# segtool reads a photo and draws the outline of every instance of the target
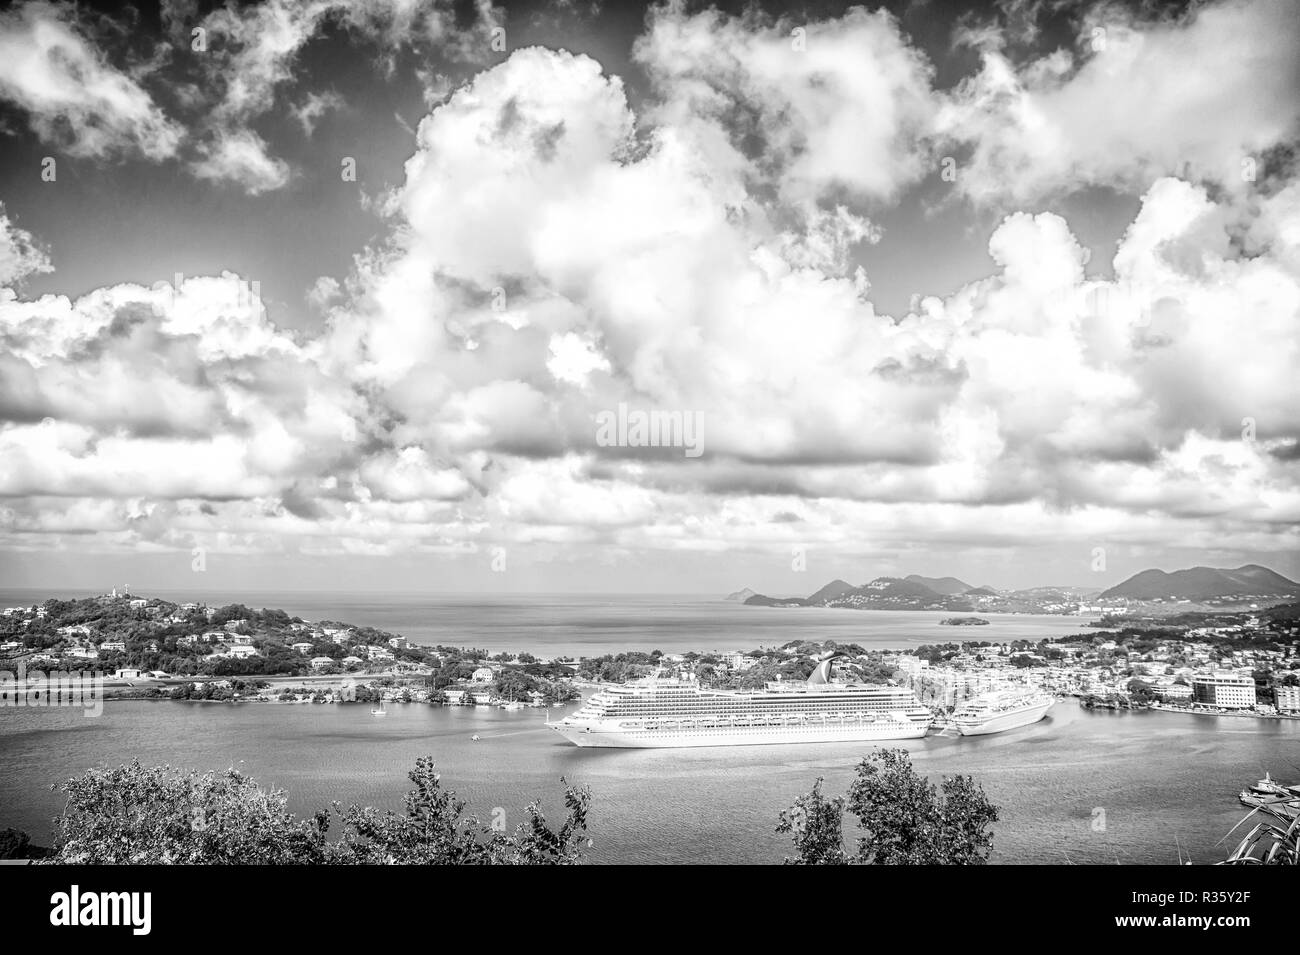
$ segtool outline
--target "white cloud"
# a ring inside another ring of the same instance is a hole
[[[937,131],[971,149],[956,178],[959,189],[978,202],[1028,203],[1090,185],[1109,185],[1140,192],[1163,174],[1207,179],[1239,192],[1245,188],[1246,160],[1255,161],[1260,179],[1264,178],[1264,151],[1300,134],[1300,21],[1290,0],[1229,0],[1221,3],[1193,5],[1186,18],[1140,21],[1115,4],[1099,4],[1082,24],[1077,51],[1059,50],[1029,63],[1014,64],[996,42],[984,45],[982,70],[958,84],[935,122]]]
[[[706,150],[712,167],[725,174],[740,172],[753,179],[772,182],[783,198],[794,203],[815,199],[838,187],[867,198],[888,199],[924,174],[924,139],[935,106],[930,90],[930,64],[904,38],[891,14],[855,8],[838,19],[808,23],[785,19],[768,25],[755,15],[739,20],[712,9],[689,17],[678,6],[653,7],[648,30],[638,42],[635,55],[649,73],[662,99],[650,113],[651,121],[674,126]]]
[[[227,533],[232,547],[273,548],[300,537],[306,550],[363,553],[517,542],[702,551],[783,545],[806,538],[846,552],[927,539],[959,547],[1107,538],[1279,549],[1294,545],[1297,483],[1285,455],[1299,437],[1300,397],[1290,383],[1300,355],[1300,185],[1224,196],[1172,176],[1153,179],[1103,281],[1062,216],[1024,211],[1006,216],[988,236],[992,273],[945,297],[926,297],[905,317],[880,314],[848,250],[881,234],[864,210],[903,189],[921,173],[928,73],[888,17],[858,13],[808,33],[806,52],[791,51],[785,27],[663,10],[639,52],[661,90],[640,125],[619,82],[590,58],[531,47],[480,74],[430,111],[388,209],[392,228],[343,283],[322,283],[317,300],[329,319],[320,336],[292,336],[241,299],[235,276],[189,279],[178,292],[116,285],[77,298],[1,296],[0,493],[12,496],[0,528],[18,537],[70,528],[160,546]],[[619,405],[700,414],[706,441],[702,458],[596,446],[594,415]],[[791,117],[765,155],[749,156],[732,134],[744,110]],[[1073,165],[1048,170],[1062,189],[1082,181]],[[879,159],[869,170],[850,162],[846,143]],[[1243,417],[1257,422],[1257,441],[1240,440]],[[988,171],[1006,157],[994,141]]]
[[[33,238],[30,233],[16,226],[4,211],[4,205],[0,202],[0,288],[16,284],[29,275],[53,271],[47,254]]]
[[[280,188],[290,180],[291,173],[287,162],[270,155],[265,140],[250,129],[223,129],[213,134],[212,140],[200,147],[202,157],[191,165],[194,175],[201,179],[234,183],[242,186],[248,194],[255,195]]]
[[[133,152],[155,161],[175,155],[184,135],[182,129],[169,118],[135,77],[109,63],[86,32],[74,8],[54,3],[37,2],[24,4],[0,16],[0,96],[27,112],[33,129],[43,141],[76,156],[97,158]]]

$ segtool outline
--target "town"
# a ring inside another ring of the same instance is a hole
[[[626,682],[660,672],[727,689],[760,688],[772,682],[806,679],[820,656],[836,650],[841,680],[909,686],[940,722],[962,701],[1008,686],[1032,685],[1058,696],[1075,697],[1086,708],[1141,709],[1268,718],[1300,718],[1300,604],[1287,604],[1254,612],[1180,614],[1163,617],[1107,617],[1077,635],[1041,640],[951,642],[902,650],[867,649],[855,644],[802,641],[748,651],[671,653],[632,651],[579,659],[539,659],[526,652],[491,654],[483,649],[416,645],[401,635],[333,621],[308,622],[279,610],[254,610],[239,604],[217,607],[134,596],[126,589],[79,600],[59,600],[0,610],[0,670],[25,672],[94,667],[104,674],[107,698],[298,703],[401,702],[516,708],[554,706],[580,697],[583,687]],[[0,704],[11,690],[0,687]]]

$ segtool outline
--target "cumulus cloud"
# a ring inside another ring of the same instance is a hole
[[[756,13],[737,19],[712,9],[689,17],[677,5],[653,8],[646,34],[637,42],[636,55],[657,87],[661,100],[650,113],[651,121],[672,125],[702,145],[714,169],[738,171],[774,186],[783,198],[795,202],[815,199],[837,188],[870,198],[887,199],[920,177],[925,169],[923,138],[931,125],[930,65],[904,38],[891,14],[855,8],[838,19],[807,23],[786,19],[767,23]]]
[[[1144,20],[1114,4],[1099,4],[1082,21],[1076,50],[1061,49],[1027,62],[1015,62],[1004,48],[998,31],[982,33],[982,68],[946,96],[935,123],[936,133],[968,148],[956,182],[965,195],[980,203],[1027,203],[1095,184],[1141,191],[1162,174],[1209,180],[1238,192],[1265,174],[1267,151],[1300,135],[1300,22],[1289,0],[1229,0],[1215,4],[1194,4],[1184,17]]]
[[[1051,165],[1024,193],[1131,175],[1143,198],[1104,279],[1063,216],[1038,210],[1008,213],[987,236],[991,273],[945,296],[921,297],[905,316],[879,312],[850,250],[882,237],[873,211],[923,175],[931,74],[888,16],[860,13],[806,29],[804,50],[791,47],[790,24],[657,10],[637,51],[658,92],[638,115],[621,82],[588,57],[538,48],[520,50],[441,100],[418,126],[415,149],[385,206],[390,234],[358,255],[352,275],[316,290],[328,322],[319,334],[293,335],[270,322],[233,275],[189,279],[178,289],[115,285],[80,297],[0,298],[0,470],[0,528],[15,536],[82,531],[164,547],[224,533],[230,547],[273,548],[301,538],[305,552],[461,549],[499,542],[701,551],[816,541],[844,550],[924,538],[954,546],[1004,546],[1081,537],[1278,550],[1294,545],[1300,493],[1287,452],[1300,438],[1300,396],[1291,385],[1300,337],[1300,185],[1283,181],[1244,194],[1162,174],[1133,127],[1132,171],[1089,162]],[[699,415],[704,452],[599,445],[596,417],[617,408]],[[1098,95],[1088,72],[1112,69],[1100,52],[1077,69],[1009,76],[1017,95],[1071,136],[1078,131],[1039,94],[1081,82],[1063,103]],[[1205,16],[1246,17],[1238,3],[1163,26],[1129,26],[1149,52],[1177,42],[1196,52]],[[996,123],[965,129],[990,184],[1014,158]],[[1237,145],[1281,135],[1262,104]],[[984,102],[973,85],[954,92],[950,110]],[[239,102],[262,103],[251,81]],[[1137,41],[1118,33],[1115,56]]]

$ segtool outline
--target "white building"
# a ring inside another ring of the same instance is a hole
[[[1190,700],[1193,695],[1192,687],[1185,684],[1175,683],[1169,683],[1165,684],[1156,684],[1155,691],[1166,699],[1183,701]]]
[[[1300,686],[1291,686],[1277,685],[1274,689],[1277,708],[1280,712],[1289,713],[1300,712]]]
[[[313,669],[321,669],[335,662],[332,658],[325,656],[319,656],[311,659],[310,664]]]
[[[476,683],[482,683],[491,682],[494,678],[494,674],[491,668],[487,667],[479,667],[473,673],[471,677],[472,681]]]
[[[720,658],[724,665],[731,669],[741,671],[748,669],[757,662],[752,658],[743,653],[737,652],[728,652],[720,655]]]
[[[1244,709],[1253,707],[1257,701],[1254,681],[1250,676],[1227,672],[1212,673],[1193,676],[1192,687],[1195,702],[1205,705],[1231,709]]]

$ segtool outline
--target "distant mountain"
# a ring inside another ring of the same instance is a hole
[[[866,583],[856,591],[864,595],[886,597],[932,598],[945,596],[922,582],[924,578],[914,577],[905,578],[881,577]]]
[[[832,581],[807,598],[775,598],[756,593],[744,601],[747,605],[791,607],[805,606],[898,609],[942,609],[969,610],[972,606],[962,598],[939,593],[925,585],[909,579],[881,577],[855,588],[840,578]]]
[[[756,595],[756,592],[748,588],[745,588],[741,590],[730,594],[723,598],[728,601],[739,602],[743,603],[751,597]]]
[[[840,579],[835,579],[807,598],[809,604],[817,604],[837,598],[855,590],[853,586]]]
[[[1155,569],[1143,571],[1101,593],[1102,598],[1125,598],[1133,600],[1184,600],[1199,602],[1228,598],[1300,596],[1300,584],[1259,565],[1250,564],[1234,569],[1195,567],[1170,573]]]
[[[914,574],[906,577],[879,577],[855,588],[842,579],[833,580],[808,597],[774,597],[742,590],[735,598],[748,593],[743,601],[746,605],[772,607],[820,607],[854,609],[973,612],[1070,614],[1078,612],[1080,601],[1095,594],[1096,590],[1044,587],[1021,591],[1000,591],[990,587],[972,587],[962,580],[952,577],[930,578]]]
[[[949,596],[964,593],[973,589],[970,585],[954,577],[930,578],[914,574],[907,576],[904,580],[920,584],[939,594]]]

